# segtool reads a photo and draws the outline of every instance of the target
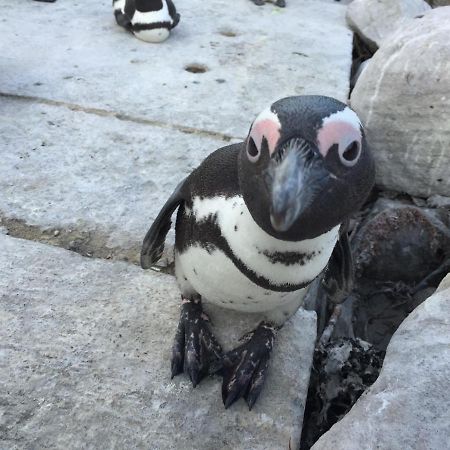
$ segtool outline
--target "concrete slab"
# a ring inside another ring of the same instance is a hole
[[[92,260],[61,249],[0,235],[0,390],[0,447],[10,449],[59,448],[246,449],[277,449],[298,447],[304,405],[315,336],[315,316],[304,311],[299,311],[280,333],[276,342],[267,383],[259,401],[250,413],[242,401],[225,411],[220,397],[220,379],[206,379],[194,391],[184,376],[169,380],[169,356],[172,336],[178,319],[178,294],[173,276],[144,271],[127,263]],[[236,316],[216,309],[212,311],[212,319],[219,336],[228,348],[235,343],[233,339],[258,320],[256,316]]]
[[[49,4],[29,0],[18,2],[0,0],[2,37],[0,44],[0,91],[45,98],[129,114],[167,123],[186,125],[239,137],[245,136],[253,117],[274,100],[288,95],[303,94],[320,94],[333,96],[345,102],[348,93],[352,43],[352,34],[345,24],[345,6],[331,1],[292,0],[284,10],[268,4],[259,8],[248,0],[237,0],[231,3],[226,0],[177,0],[176,5],[181,15],[181,22],[166,43],[154,45],[139,41],[115,24],[110,1],[62,0]],[[206,73],[191,73],[184,69],[193,63],[206,66]]]
[[[99,115],[72,111],[66,108],[8,99],[3,99],[0,109],[0,146],[3,150],[0,160],[0,211],[11,234],[32,239],[42,239],[42,229],[51,241],[61,246],[86,254],[103,257],[112,256],[137,261],[143,237],[162,206],[178,183],[212,151],[229,143],[221,140]],[[20,228],[22,221],[28,226]]]

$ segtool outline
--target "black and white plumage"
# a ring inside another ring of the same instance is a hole
[[[116,20],[119,25],[133,32],[136,37],[144,41],[154,43],[161,42],[168,38],[171,30],[179,23],[180,16],[177,12],[172,0],[113,0],[113,7]]]
[[[181,318],[173,349],[172,376],[185,370],[195,386],[212,368],[219,368],[224,376],[222,391],[225,407],[243,395],[251,409],[262,387],[276,330],[301,306],[309,284],[331,263],[342,267],[331,267],[330,273],[335,277],[349,276],[351,264],[346,234],[339,234],[341,224],[362,205],[374,182],[374,165],[366,144],[362,127],[356,114],[344,104],[332,98],[319,96],[300,96],[282,99],[273,104],[255,119],[245,142],[224,147],[214,152],[178,186],[161,211],[145,237],[140,262],[145,269],[151,267],[161,255],[173,212],[177,209],[175,253],[175,270],[183,301]],[[239,311],[264,313],[265,319],[249,337],[246,343],[223,356],[201,309],[201,300]],[[345,280],[336,280],[335,286],[345,285]]]

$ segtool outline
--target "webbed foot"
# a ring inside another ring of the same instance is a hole
[[[172,378],[184,371],[188,374],[194,387],[207,375],[210,373],[210,368],[212,364],[217,362],[222,356],[222,350],[220,345],[212,333],[209,328],[209,317],[203,312],[200,296],[195,296],[189,299],[182,297],[180,318],[172,349],[171,374]]]
[[[273,346],[276,330],[274,326],[267,322],[261,322],[255,330],[248,334],[245,338],[246,342],[223,356],[219,370],[223,374],[222,397],[226,409],[241,397],[244,397],[251,411],[263,387],[266,376],[271,351]]]

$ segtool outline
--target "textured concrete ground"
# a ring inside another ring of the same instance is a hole
[[[85,258],[69,251],[0,235],[0,391],[0,448],[128,448],[187,449],[237,448],[250,449],[285,448],[298,443],[314,342],[315,320],[313,313],[300,311],[280,333],[274,351],[266,388],[251,413],[242,400],[226,411],[222,404],[220,378],[204,380],[195,390],[184,375],[170,380],[170,347],[178,317],[178,291],[173,277],[165,274],[147,273],[130,264]],[[258,322],[258,316],[243,317],[217,310],[211,311],[211,318],[218,336],[227,347],[235,346],[238,338]]]
[[[220,401],[220,379],[207,380],[194,391],[183,376],[170,382],[168,357],[178,314],[178,295],[173,277],[145,271],[125,262],[90,260],[88,256],[136,262],[143,235],[177,182],[214,149],[243,138],[256,114],[278,97],[299,94],[324,94],[346,100],[351,59],[351,34],[345,24],[345,5],[332,1],[292,0],[284,10],[269,4],[259,8],[247,0],[176,1],[182,20],[167,42],[157,46],[138,41],[115,24],[109,0],[96,2],[59,0],[54,3],[0,0],[2,38],[0,44],[0,339],[0,448],[243,448],[285,448],[298,445],[314,340],[314,318],[300,311],[283,330],[275,348],[268,384],[259,403],[250,414],[241,402],[225,412]],[[231,346],[256,317],[232,318],[217,310],[211,312],[222,338]],[[29,241],[50,243],[80,253],[76,254]]]
[[[97,256],[116,255],[133,260],[148,225],[179,180],[213,150],[245,136],[256,114],[275,99],[294,94],[326,94],[345,100],[348,94],[351,53],[351,34],[345,24],[345,5],[327,1],[295,1],[283,10],[269,4],[260,9],[247,0],[237,0],[232,6],[221,0],[206,2],[181,0],[176,4],[183,18],[169,40],[159,46],[141,42],[115,24],[109,0],[98,2],[57,0],[54,4],[0,0],[2,36],[0,43],[0,144],[8,157],[0,159],[0,217],[21,221],[8,224],[13,235],[35,238],[51,227],[49,240]],[[202,63],[210,69],[206,72],[194,74],[183,69],[190,63]],[[23,222],[39,228],[26,231],[20,226]],[[61,236],[52,238],[56,228]]]

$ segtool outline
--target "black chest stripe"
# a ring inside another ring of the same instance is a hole
[[[150,30],[163,28],[170,29],[172,24],[168,21],[159,21],[161,22],[147,23],[137,23],[133,24],[133,31],[137,32],[146,30]]]
[[[202,222],[196,222],[195,217],[191,214],[187,216],[180,214],[177,221],[176,242],[176,248],[181,254],[185,251],[192,245],[199,245],[210,253],[215,248],[221,250],[233,263],[239,271],[255,284],[265,289],[277,292],[292,292],[304,288],[310,284],[312,280],[298,284],[275,284],[266,278],[258,274],[252,270],[234,254],[227,241],[221,233],[220,229],[217,225],[214,216]]]
[[[303,266],[318,254],[321,252],[316,252],[314,251],[309,253],[293,252],[270,252],[266,250],[260,251],[259,249],[259,253],[267,257],[272,264],[280,263],[287,266],[294,265],[299,265]]]

